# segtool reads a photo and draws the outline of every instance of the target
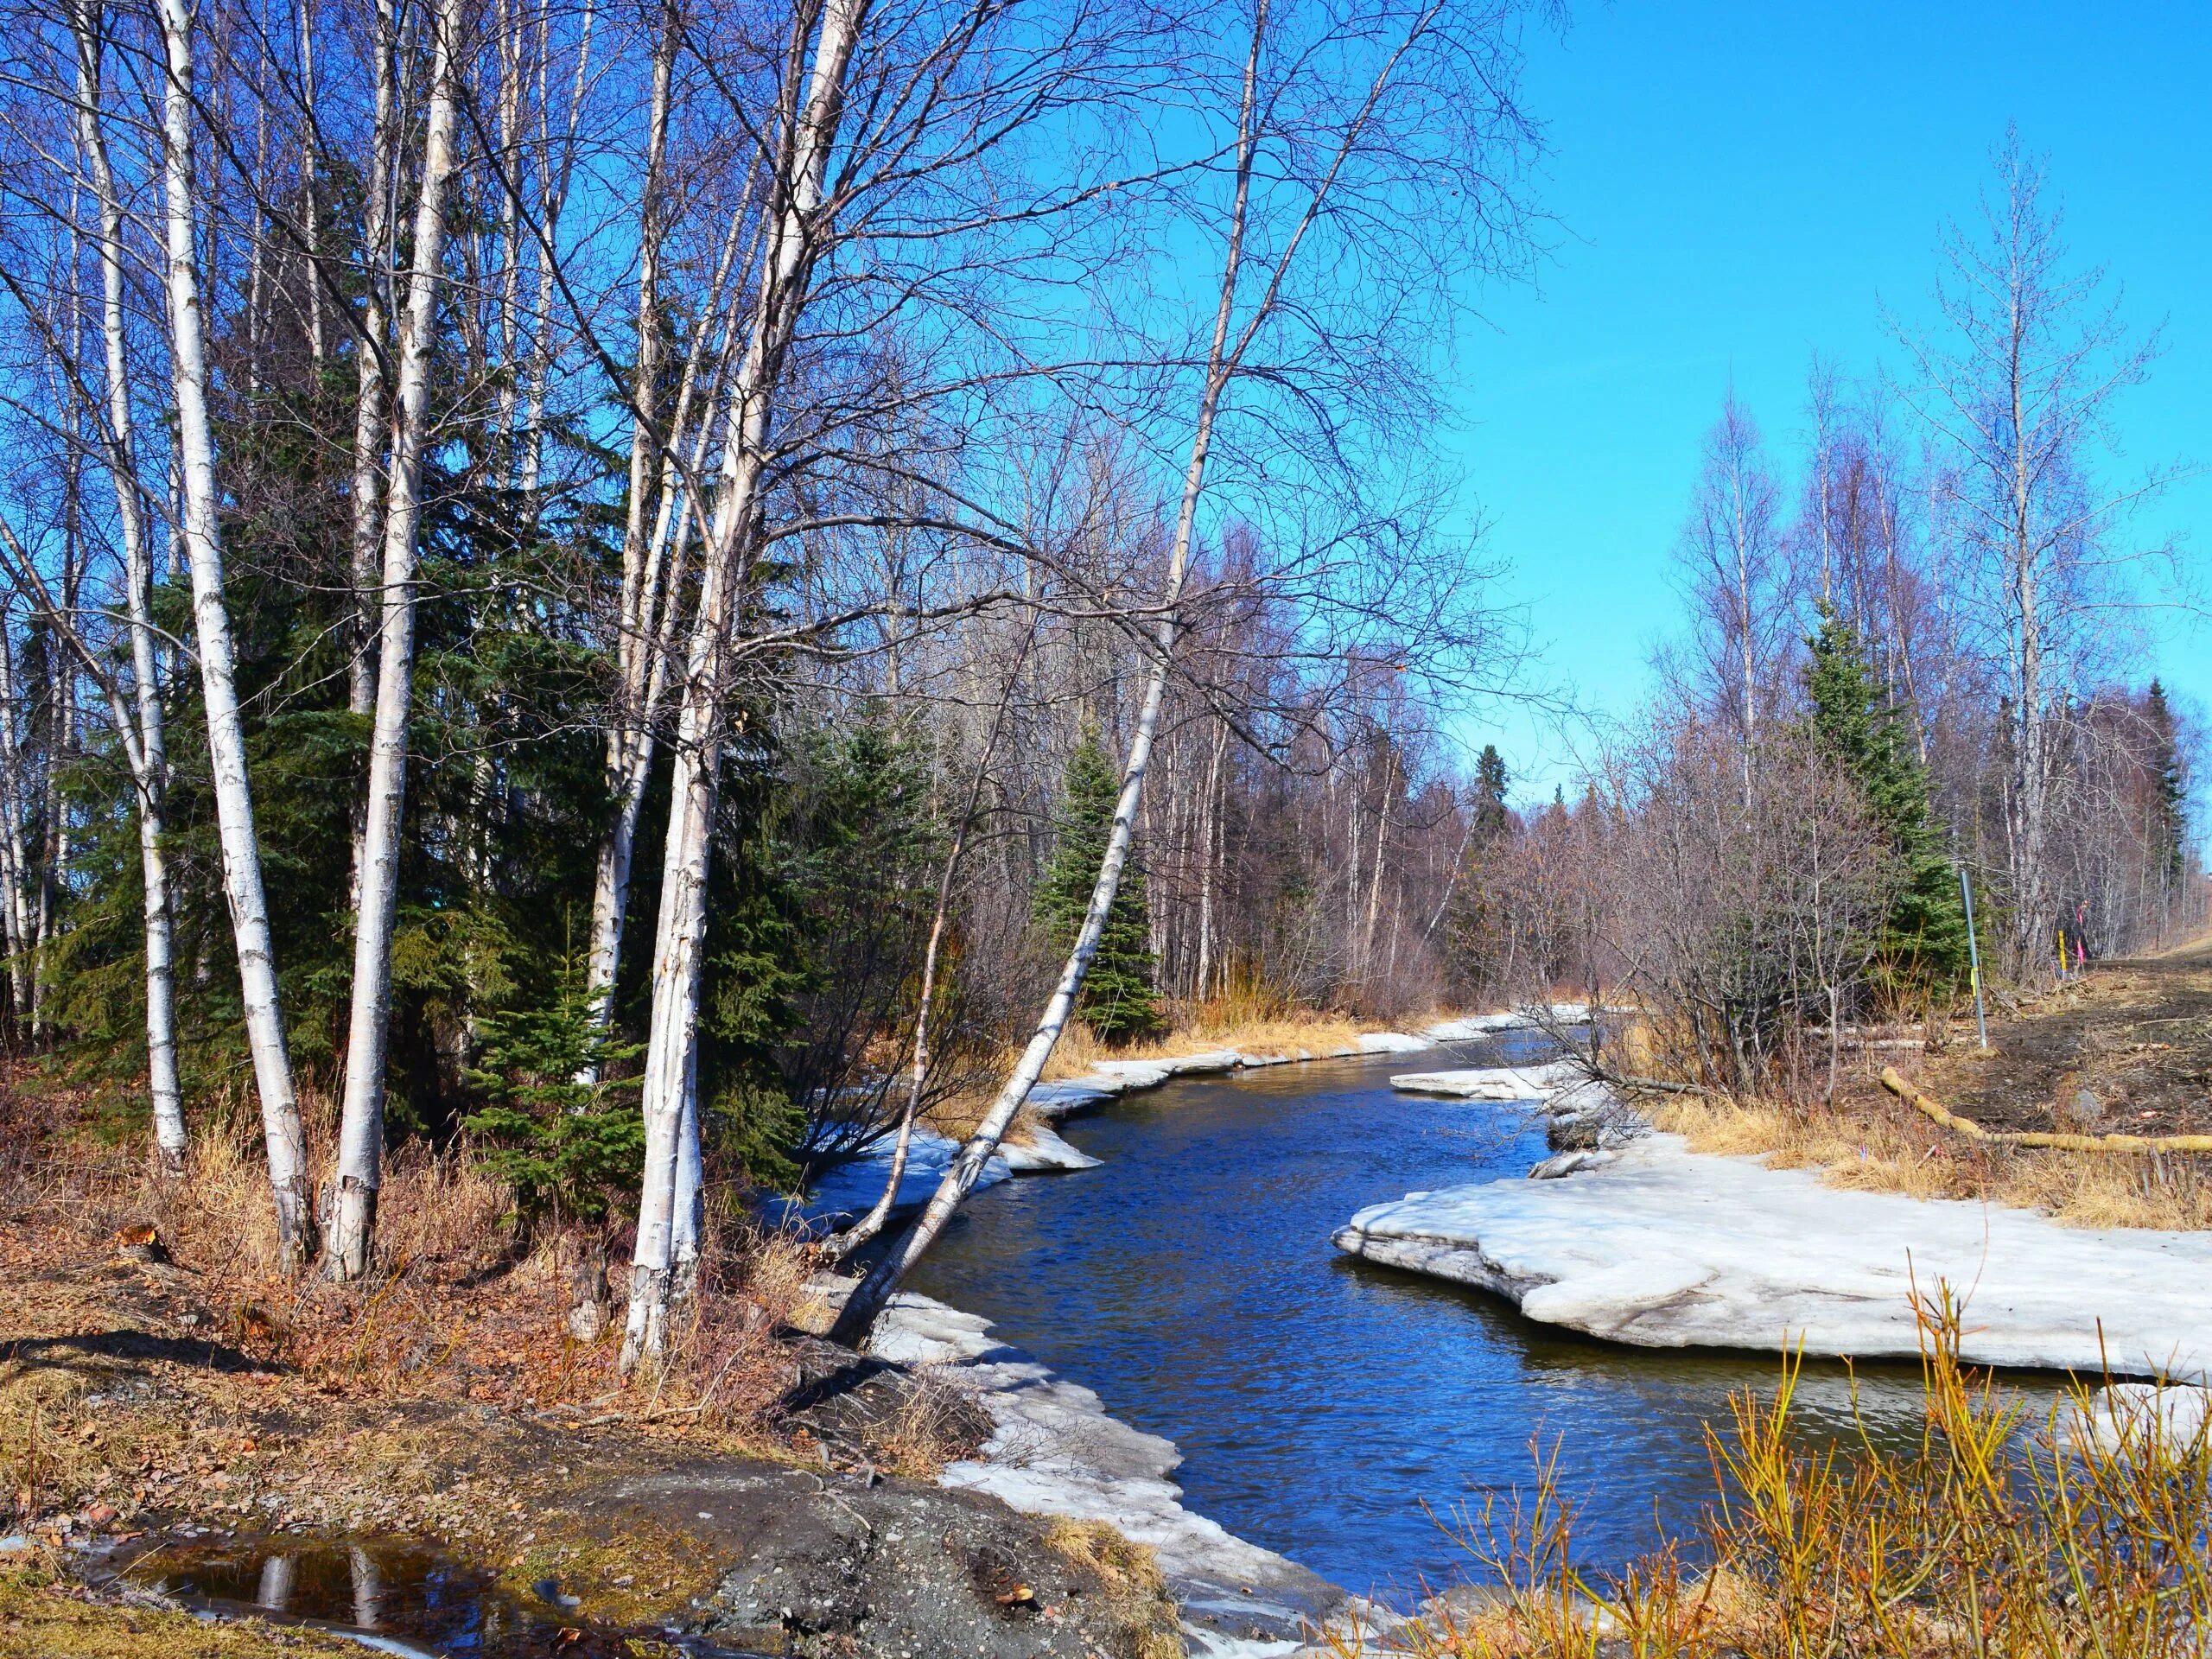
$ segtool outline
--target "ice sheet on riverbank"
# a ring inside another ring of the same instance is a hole
[[[1167,1478],[1182,1459],[1173,1441],[1137,1430],[1108,1414],[1094,1391],[1063,1378],[1028,1355],[989,1336],[990,1322],[921,1295],[901,1292],[879,1322],[869,1347],[876,1357],[900,1363],[931,1367],[941,1378],[973,1391],[995,1421],[995,1432],[976,1459],[950,1465],[939,1478],[944,1484],[982,1491],[1025,1512],[1107,1521],[1127,1536],[1154,1548],[1200,1651],[1285,1652],[1305,1623],[1316,1622],[1345,1604],[1339,1586],[1182,1507],[1180,1489]]]
[[[2069,1229],[2023,1211],[1826,1187],[1815,1172],[1769,1169],[1755,1160],[1691,1154],[1678,1137],[1655,1135],[1624,1149],[1605,1167],[1550,1181],[1510,1180],[1414,1194],[1361,1211],[1334,1238],[1340,1249],[1372,1261],[1477,1286],[1512,1300],[1528,1317],[1618,1342],[1652,1347],[1714,1346],[1773,1352],[1801,1340],[1813,1355],[1909,1357],[1919,1352],[1910,1297],[1944,1282],[1968,1299],[1961,1352],[1970,1363],[2212,1380],[2212,1313],[2202,1288],[2212,1278],[2212,1234]]]
[[[1467,1100],[1501,1103],[1541,1103],[1582,1079],[1582,1072],[1572,1063],[1561,1062],[1540,1066],[1471,1068],[1432,1072],[1394,1074],[1389,1080],[1394,1090]]]

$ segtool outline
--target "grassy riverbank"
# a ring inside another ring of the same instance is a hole
[[[1803,1107],[1669,1096],[1642,1103],[1649,1116],[1704,1152],[1765,1154],[1779,1166],[1820,1166],[1830,1185],[1929,1198],[1971,1198],[2041,1210],[2069,1224],[2094,1227],[2212,1229],[2212,1160],[2194,1156],[2021,1148],[1968,1140],[1935,1123],[1878,1085],[1879,1069],[1891,1065],[1954,1112],[1992,1129],[2166,1135],[2212,1131],[2212,946],[2202,943],[2163,957],[2091,966],[2085,976],[2044,995],[1993,1011],[1986,1052],[1976,1044],[1971,1019],[1951,1024],[1934,1050],[1897,1035],[1885,1046],[1847,1051],[1843,1080],[1834,1104]]]
[[[1099,1043],[1079,1020],[1070,1023],[1045,1071],[1048,1082],[1085,1076],[1100,1061],[1166,1058],[1228,1049],[1248,1054],[1279,1054],[1295,1058],[1320,1057],[1356,1045],[1361,1035],[1392,1030],[1413,1030],[1449,1016],[1433,1013],[1399,1026],[1332,1013],[1217,1003],[1199,1005],[1175,1020],[1171,1029],[1156,1038],[1114,1047]]]

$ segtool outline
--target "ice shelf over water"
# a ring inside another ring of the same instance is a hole
[[[1664,1348],[1711,1346],[1775,1352],[1800,1342],[1815,1356],[1910,1357],[1920,1351],[1911,1299],[1945,1284],[1966,1301],[1961,1352],[1969,1363],[2203,1382],[2212,1378],[2212,1233],[2070,1229],[2033,1213],[1973,1203],[1833,1189],[1813,1171],[1771,1169],[1754,1159],[1694,1154],[1675,1135],[1651,1135],[1618,1148],[1603,1166],[1548,1180],[1504,1180],[1409,1194],[1361,1211],[1333,1238],[1340,1249],[1370,1261],[1479,1287],[1512,1300],[1528,1318],[1625,1344]]]

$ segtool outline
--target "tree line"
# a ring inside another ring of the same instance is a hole
[[[1990,988],[2042,988],[2088,961],[2164,949],[2203,929],[2209,896],[2190,785],[2200,739],[2170,699],[2143,643],[2152,607],[2184,603],[2177,550],[2147,540],[2136,510],[2167,480],[2160,473],[2120,478],[2113,444],[2120,397],[2151,372],[2158,341],[2126,331],[2102,274],[2071,257],[2042,161],[2010,136],[1998,149],[1979,221],[1948,233],[1931,329],[1897,329],[1898,365],[1859,385],[1818,360],[1809,378],[1794,479],[1777,466],[1756,421],[1732,392],[1707,436],[1674,566],[1693,628],[1661,654],[1661,688],[1641,715],[1604,734],[1579,799],[1498,821],[1476,838],[1458,935],[1469,976],[1501,995],[1562,984],[1615,992],[1650,1013],[1660,1058],[1696,1084],[1741,1092],[1833,1093],[1843,1033],[1853,1020],[1907,1017],[1939,1031],[1979,971]]]

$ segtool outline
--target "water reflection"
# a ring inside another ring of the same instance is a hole
[[[1580,1535],[1593,1562],[1616,1562],[1694,1522],[1713,1487],[1703,1423],[1724,1419],[1731,1389],[1771,1388],[1775,1360],[1622,1350],[1536,1325],[1481,1293],[1339,1257],[1328,1236],[1358,1208],[1409,1191],[1522,1174],[1544,1152],[1540,1129],[1507,1108],[1394,1095],[1386,1080],[1409,1063],[1398,1057],[1287,1067],[1178,1084],[1066,1126],[1070,1140],[1107,1161],[1099,1171],[1011,1182],[979,1195],[917,1274],[916,1287],[999,1322],[999,1333],[1096,1390],[1117,1416],[1178,1441],[1187,1459],[1177,1477],[1198,1510],[1354,1588],[1402,1596],[1468,1565],[1432,1518],[1527,1481],[1534,1449],[1557,1446],[1561,1485],[1585,1506]],[[1806,1366],[1798,1394],[1815,1433],[1903,1439],[1918,1422],[1917,1368]],[[1458,1063],[1495,1064],[1529,1057],[1492,1048]]]
[[[336,1629],[375,1633],[384,1651],[439,1659],[533,1659],[556,1649],[569,1659],[612,1659],[639,1651],[626,1633],[596,1628],[556,1606],[534,1607],[507,1594],[486,1573],[429,1545],[404,1539],[247,1538],[152,1546],[123,1573],[125,1580],[216,1612],[257,1612]],[[719,1651],[703,1644],[663,1643],[659,1650],[707,1655]]]

